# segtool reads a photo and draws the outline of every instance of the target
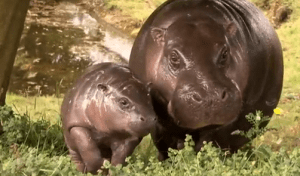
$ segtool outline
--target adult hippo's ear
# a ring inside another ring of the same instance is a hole
[[[167,29],[162,28],[152,27],[150,32],[151,32],[152,39],[159,45],[160,45],[164,42],[164,38],[166,30]]]
[[[235,23],[234,22],[230,22],[226,27],[226,31],[228,35],[229,33],[229,36],[234,36],[235,35],[237,31],[237,27]]]

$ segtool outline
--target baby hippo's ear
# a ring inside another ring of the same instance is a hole
[[[164,42],[165,32],[166,34],[166,29],[163,28],[153,27],[151,29],[151,34],[152,38],[158,45],[162,45]]]
[[[153,83],[149,82],[146,84],[147,91],[149,94],[152,88],[153,84]]]
[[[101,83],[100,83],[97,85],[97,89],[103,92],[104,93],[108,93],[109,89],[108,85]]]

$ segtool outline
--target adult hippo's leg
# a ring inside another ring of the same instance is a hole
[[[250,139],[243,136],[238,132],[241,131],[246,132],[254,126],[245,118],[238,118],[237,120],[233,122],[223,126],[221,126],[211,131],[199,132],[199,137],[195,139],[195,150],[196,152],[200,151],[204,141],[211,142],[217,147],[219,147],[226,150],[226,149],[230,150],[231,153],[235,152],[241,147],[250,141]],[[271,117],[273,113],[272,110],[265,110],[261,108],[257,107],[258,108],[245,110],[241,117],[244,117],[253,112],[256,110],[260,110],[260,111],[264,112],[263,116],[260,123],[260,128],[261,128],[265,127],[268,123],[270,121],[263,118],[270,117]],[[257,137],[255,136],[257,135],[253,134],[252,138]],[[273,104],[274,108],[275,108],[277,104]]]
[[[173,122],[171,118],[166,110],[166,104],[164,99],[163,98],[159,98],[157,97],[161,97],[160,93],[155,90],[156,89],[151,89],[151,93],[153,105],[154,109],[157,114],[158,118],[158,122],[156,125],[155,129],[151,132],[151,136],[156,147],[157,147],[158,151],[158,158],[161,162],[162,161],[168,158],[168,148],[178,149],[182,149],[183,147],[183,142],[185,138],[185,135],[183,131],[176,126]]]
[[[171,132],[166,129],[168,128],[164,128],[162,125],[158,124],[155,130],[151,134],[152,140],[153,138],[154,143],[158,150],[158,157],[159,161],[161,161],[165,160],[169,157],[168,154],[168,150],[169,148],[176,149],[181,149],[184,147],[184,143],[185,135],[183,134],[179,135],[174,131]]]
[[[162,161],[168,158],[168,149],[169,147],[174,148],[174,141],[172,141],[172,137],[171,135],[167,133],[167,131],[162,128],[161,125],[157,125],[156,129],[151,134],[151,136],[157,149],[158,149],[158,157],[159,161]]]

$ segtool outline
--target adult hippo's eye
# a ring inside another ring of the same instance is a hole
[[[224,47],[222,51],[218,61],[217,64],[219,68],[221,68],[225,67],[228,59],[228,51],[227,47]]]
[[[126,109],[130,109],[131,108],[131,104],[129,100],[128,99],[123,97],[124,98],[120,98],[118,101],[118,103],[121,108],[121,109],[125,110]]]
[[[175,70],[179,69],[180,65],[180,58],[177,52],[173,50],[169,57],[169,62],[172,69]]]

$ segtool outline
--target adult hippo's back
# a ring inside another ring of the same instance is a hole
[[[129,66],[137,77],[145,83],[151,82],[153,88],[151,93],[155,110],[159,118],[159,122],[152,136],[160,154],[160,159],[164,159],[168,156],[166,152],[168,147],[181,148],[185,134],[191,134],[196,143],[196,150],[200,149],[204,140],[211,141],[223,148],[230,148],[233,152],[250,140],[238,135],[232,135],[235,130],[250,130],[251,124],[244,118],[247,114],[254,113],[258,110],[262,111],[265,116],[272,116],[273,110],[277,105],[281,94],[283,78],[283,56],[280,42],[274,30],[261,11],[248,1],[244,0],[172,0],[164,3],[147,19],[136,39],[130,57]],[[267,121],[262,126],[267,126]]]

